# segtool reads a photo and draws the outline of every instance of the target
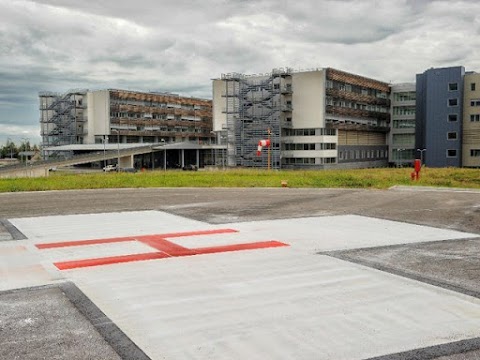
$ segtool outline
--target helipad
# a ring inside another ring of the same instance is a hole
[[[157,211],[8,219],[28,240],[0,242],[0,262],[6,264],[0,290],[71,281],[151,359],[365,359],[473,339],[480,337],[480,299],[331,257],[329,251],[470,238],[478,235],[353,215],[316,217],[213,225]],[[81,263],[85,266],[58,266]]]

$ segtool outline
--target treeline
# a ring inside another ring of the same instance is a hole
[[[21,145],[17,145],[12,141],[7,139],[7,143],[0,148],[0,158],[17,158],[19,157],[19,153],[25,151],[34,151],[36,152],[40,150],[36,144],[32,146],[29,141],[25,141],[20,144]]]

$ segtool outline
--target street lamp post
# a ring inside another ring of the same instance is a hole
[[[11,139],[12,138],[7,138],[7,144],[9,145],[10,149],[10,159],[13,159],[13,149],[12,145],[13,143]]]
[[[112,129],[112,132],[116,132],[117,134],[117,171],[120,171],[120,143],[119,130],[117,129]]]
[[[420,161],[421,159],[421,164],[423,167],[423,154],[426,150],[426,148],[422,148],[424,149],[417,149],[418,152],[420,152],[421,157]]]
[[[222,158],[222,169],[224,172],[225,168],[225,163],[226,153],[227,149],[223,147],[221,148]],[[224,141],[226,140],[228,135],[220,133],[220,145],[224,146],[223,145]],[[228,144],[227,145],[228,147]]]
[[[106,135],[103,136],[104,153],[104,169],[106,166],[106,143],[108,139],[108,136]]]
[[[28,170],[27,157],[26,153],[27,149],[27,143],[29,142],[29,138],[22,138],[22,139],[24,142],[24,156],[25,166],[26,176],[28,176]]]
[[[163,164],[164,162],[163,166],[164,164],[164,170],[166,173],[166,149],[164,148],[163,151],[164,155],[164,159]],[[165,146],[165,139],[162,138],[160,141],[162,143],[163,147]]]
[[[406,150],[402,148],[398,149],[397,150],[397,155],[398,153],[397,159],[398,157],[398,162],[399,164],[403,164],[403,160],[402,151]]]

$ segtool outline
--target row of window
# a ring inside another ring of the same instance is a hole
[[[111,127],[119,130],[128,131],[132,131],[147,132],[151,131],[170,132],[179,132],[202,133],[208,133],[210,132],[206,129],[191,127],[176,126],[176,127],[160,127],[138,126],[130,126],[126,127],[121,125],[117,125],[119,126]]]
[[[336,158],[334,157],[328,157],[324,158],[283,158],[283,160],[284,164],[289,165],[294,165],[307,164],[312,165],[335,164],[336,162]]]
[[[415,135],[413,134],[393,134],[392,139],[392,143],[393,145],[414,146],[415,142]],[[457,140],[458,138],[458,133],[456,132],[447,132],[447,140]]]
[[[290,143],[286,144],[283,144],[283,150],[291,151],[300,150],[335,150],[336,148],[336,143]]]
[[[470,121],[473,122],[479,122],[480,120],[480,114],[471,114],[470,117]],[[458,115],[456,114],[449,114],[448,117],[448,121],[450,122],[454,122],[458,121]]]
[[[415,155],[415,150],[411,149],[394,149],[393,153],[392,151],[392,156],[393,160],[403,160],[412,159]],[[456,158],[458,153],[456,149],[447,149],[447,157],[452,158]],[[470,152],[470,156],[475,157],[480,157],[480,149],[471,149]]]
[[[414,156],[415,151],[412,149],[393,149],[392,152],[392,159],[395,160],[405,160],[413,158]],[[446,149],[446,154],[448,158],[456,158],[457,156],[457,150],[455,149]],[[471,154],[473,154],[472,150],[473,151],[479,151],[478,155],[470,155],[473,156],[480,156],[480,150],[473,150],[472,149]]]
[[[458,89],[458,83],[449,83],[448,86],[448,90],[451,91],[457,91]],[[470,90],[472,91],[476,91],[476,84],[474,83],[470,83]]]
[[[396,146],[400,145],[401,146],[414,146],[415,144],[415,135],[413,134],[393,134],[392,139],[392,145]]]
[[[416,109],[414,106],[408,107],[404,106],[400,107],[395,106],[394,108],[393,106],[393,115],[415,115],[416,111]]]
[[[372,160],[379,159],[383,159],[387,158],[388,154],[388,150],[380,150],[349,150],[339,151],[338,155],[340,160],[363,160],[368,159]]]
[[[327,80],[327,88],[332,89],[349,92],[365,95],[377,97],[378,98],[387,99],[387,93],[376,89],[368,88],[363,87],[342,82],[331,80]]]
[[[384,106],[365,104],[361,103],[357,103],[352,101],[341,100],[335,99],[331,97],[327,97],[326,100],[326,105],[356,109],[365,110],[375,112],[385,113],[389,112],[389,108]]]
[[[470,101],[470,106],[475,107],[476,107],[480,106],[480,99],[475,99]]]
[[[208,110],[210,107],[205,106],[190,104],[168,103],[163,102],[147,101],[142,101],[130,99],[127,100],[123,99],[111,99],[111,105],[124,105],[141,106],[150,107],[169,108],[173,108],[189,110]]]
[[[335,136],[336,134],[336,129],[316,128],[318,129],[282,129],[282,136],[287,136],[285,137],[292,136],[324,136],[322,135]]]
[[[416,99],[416,92],[399,92],[393,94],[394,101],[401,102],[411,101],[415,101]]]
[[[196,117],[185,115],[163,114],[138,113],[126,112],[111,112],[111,117],[114,118],[139,119],[146,120],[150,119],[163,120],[190,121],[208,121],[208,117]]]
[[[392,160],[412,160],[415,156],[415,150],[413,149],[392,149]]]
[[[414,129],[416,125],[416,123],[414,119],[410,119],[412,120],[393,120],[393,128],[402,129]]]

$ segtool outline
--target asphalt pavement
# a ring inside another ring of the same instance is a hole
[[[289,222],[296,219],[306,228],[309,219],[326,218],[331,237],[343,228],[351,226],[350,235],[357,231],[358,245],[341,247],[338,243],[313,245],[314,237],[299,248],[310,251],[327,263],[340,261],[412,281],[427,289],[431,287],[473,299],[480,299],[480,192],[466,189],[461,190],[398,187],[388,190],[340,189],[268,189],[180,188],[158,189],[122,189],[11,193],[0,194],[0,254],[25,262],[20,266],[2,266],[6,281],[0,285],[0,306],[2,310],[0,325],[0,358],[24,359],[47,358],[67,359],[86,358],[111,359],[149,358],[149,345],[139,347],[135,331],[128,331],[132,319],[126,319],[113,309],[110,318],[101,297],[93,301],[86,277],[77,277],[80,288],[76,288],[74,275],[67,280],[32,248],[32,241],[56,241],[54,229],[56,216],[130,213],[148,214],[153,211],[169,214],[179,221],[179,229],[191,220],[195,230],[202,223],[213,227],[234,224],[236,228],[261,234],[264,225],[278,229],[279,234],[288,234]],[[451,341],[447,338],[431,346],[422,346],[371,357],[381,359],[416,359],[469,360],[480,359],[480,342],[476,336]],[[115,232],[115,222],[92,221],[89,231],[94,235],[103,223],[112,229],[104,235],[121,236]],[[459,239],[432,232],[431,238],[423,234],[431,229],[460,232]],[[399,232],[383,245],[380,235],[386,228]],[[371,218],[372,238],[378,235],[379,240],[369,242],[369,227],[362,228],[363,218]],[[390,222],[374,224],[378,220],[389,220],[408,225],[421,225],[403,228]],[[214,353],[198,351],[192,357],[207,358]],[[37,225],[28,232],[30,217]],[[148,231],[147,221],[137,231]],[[84,306],[73,299],[83,296]],[[69,230],[65,229],[58,238],[66,237]],[[64,350],[55,353],[53,344]],[[63,285],[77,290],[62,290]],[[141,331],[141,324],[131,328]],[[157,354],[154,345],[150,354]],[[354,358],[346,352],[344,358]],[[144,250],[128,248],[132,252]],[[163,284],[174,288],[174,283]],[[32,341],[19,340],[31,337]],[[330,355],[319,358],[336,358]],[[108,324],[106,329],[98,324]],[[301,229],[294,233],[303,234]]]

